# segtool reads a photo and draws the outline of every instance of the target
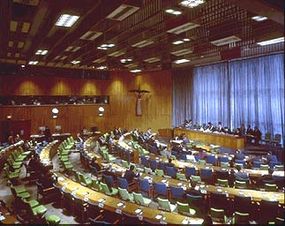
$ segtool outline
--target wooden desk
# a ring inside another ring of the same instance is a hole
[[[136,216],[135,210],[139,209],[143,210],[141,216],[145,219],[155,222],[160,222],[155,217],[158,215],[162,215],[165,217],[164,222],[171,224],[182,224],[184,220],[192,224],[199,224],[203,223],[203,219],[199,218],[190,217],[186,216],[173,212],[172,213],[138,205],[134,203],[126,201],[121,200],[117,198],[108,196],[102,193],[97,192],[71,180],[60,173],[56,173],[57,178],[57,182],[56,186],[66,193],[71,193],[75,198],[83,200],[93,205],[99,205],[101,200],[105,200],[104,204],[102,204],[104,209],[115,212],[120,209],[122,213],[127,213],[127,214]],[[122,207],[118,207],[121,202],[123,205]]]
[[[40,158],[41,162],[45,165],[52,165],[51,161],[54,156],[57,152],[57,147],[59,146],[59,142],[60,141],[56,140],[51,142],[45,147],[44,147],[40,154]]]
[[[171,128],[164,128],[162,129],[158,129],[158,135],[162,137],[171,138],[173,138],[173,129]]]
[[[230,197],[232,198],[235,196],[247,196],[251,197],[253,201],[270,200],[278,200],[280,204],[284,205],[284,193],[282,192],[269,192],[261,191],[250,189],[240,189],[229,187],[223,187],[211,185],[200,185],[195,187],[196,190],[198,190],[203,187],[205,187],[201,190],[205,190],[205,193],[221,192],[226,194]],[[167,187],[171,186],[182,187],[186,190],[192,188],[191,184],[189,180],[185,181],[181,181],[176,179],[170,178],[166,178],[155,175],[149,175],[144,173],[139,177],[142,179],[147,179],[152,183],[156,183],[161,182],[166,183]],[[112,169],[116,170],[118,175],[122,174],[126,169],[122,167],[115,164],[112,164]]]
[[[242,149],[246,146],[245,145],[244,137],[237,137],[233,135],[210,133],[192,130],[190,130],[179,128],[175,128],[174,131],[174,136],[178,136],[183,133],[185,133],[188,138],[192,140],[196,140],[201,141],[207,144],[214,144],[219,145],[225,147],[236,149]]]

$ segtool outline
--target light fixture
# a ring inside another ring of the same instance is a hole
[[[165,12],[173,15],[180,15],[183,13],[181,11],[172,9],[170,8],[171,9],[166,9]]]
[[[107,66],[99,66],[95,68],[99,70],[103,70],[107,69]]]
[[[98,114],[100,118],[101,117],[103,116],[103,113],[100,113]]]
[[[217,46],[221,46],[233,43],[240,41],[241,41],[241,38],[238,37],[234,35],[230,36],[228,36],[223,38],[212,41],[211,42],[212,44]]]
[[[184,43],[182,40],[179,40],[172,42],[172,44],[177,45]]]
[[[104,110],[104,107],[100,106],[98,110],[100,111],[98,112],[104,112],[105,108]]]
[[[284,37],[278,37],[280,38],[276,38],[272,39],[259,42],[256,43],[261,46],[262,46],[274,44],[284,42]]]
[[[59,18],[55,24],[56,26],[67,27],[71,27],[79,18],[79,16],[67,14],[62,14]]]
[[[46,55],[48,52],[48,50],[44,49],[46,50],[42,50],[41,49],[37,50],[38,51],[34,54],[37,55]]]
[[[59,108],[54,107],[54,109],[53,107],[51,111],[52,113],[52,118],[55,119],[58,117],[59,110],[57,109]]]
[[[25,65],[21,65],[22,68],[25,68]]]
[[[106,17],[109,19],[111,19],[121,21],[123,20],[134,13],[138,10],[139,10],[139,7],[134,6],[125,4],[123,4],[121,5]]]
[[[206,1],[202,0],[184,0],[179,4],[181,5],[189,8],[193,8],[199,6],[199,5],[204,3]]]
[[[267,17],[263,16],[256,15],[258,16],[253,16],[251,19],[256,21],[259,22],[269,19]]]
[[[141,48],[152,44],[153,43],[155,42],[152,40],[144,40],[142,41],[141,41],[131,45],[133,47]]]
[[[186,63],[190,61],[189,59],[181,59],[177,60],[173,63],[177,64],[181,64]]]
[[[111,48],[115,46],[115,44],[111,43],[109,44],[103,44],[98,47],[97,48],[97,49],[106,50],[109,48]]]
[[[129,71],[132,73],[137,73],[141,72],[141,69],[134,69]]]
[[[153,57],[145,59],[142,61],[149,63],[154,63],[160,61],[160,58],[156,57]]]
[[[130,58],[124,58],[120,60],[121,63],[125,63],[130,62],[133,60]]]
[[[53,114],[58,114],[59,112],[58,108],[53,108],[52,111]]]
[[[28,64],[30,65],[34,65],[38,64],[38,61],[29,61]]]
[[[167,31],[169,33],[179,34],[190,30],[200,26],[201,25],[197,24],[191,22],[187,22],[187,23],[182,24],[176,27],[172,28]]]
[[[75,65],[80,63],[80,61],[78,60],[73,60],[71,63]]]

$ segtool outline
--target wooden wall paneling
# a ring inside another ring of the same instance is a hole
[[[172,119],[172,80],[170,71],[163,71],[159,72],[145,73],[135,76],[131,73],[121,72],[112,72],[110,80],[103,80],[101,81],[89,79],[80,79],[36,76],[30,77],[24,76],[20,77],[14,76],[9,76],[1,77],[0,91],[0,95],[26,95],[27,93],[33,95],[110,95],[110,104],[105,106],[105,112],[103,117],[98,117],[98,109],[99,105],[76,105],[56,106],[60,110],[58,119],[52,119],[51,110],[53,106],[27,106],[1,107],[0,114],[0,119],[5,119],[7,114],[12,114],[13,119],[31,119],[32,123],[32,133],[36,133],[39,126],[48,125],[53,133],[55,125],[61,125],[63,132],[70,132],[75,134],[84,127],[89,128],[93,126],[97,126],[103,131],[111,129],[115,126],[119,126],[129,129],[137,128],[145,130],[150,126],[154,130],[170,127]],[[143,115],[138,117],[135,113],[136,96],[135,93],[130,93],[129,90],[139,88],[149,90],[149,94],[144,95],[142,102]]]

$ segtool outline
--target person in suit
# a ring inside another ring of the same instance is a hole
[[[134,165],[130,165],[130,168],[127,170],[126,171],[124,175],[124,178],[129,182],[127,183],[131,183],[133,182],[135,177],[138,177],[138,174],[135,174],[134,171]]]
[[[240,127],[240,131],[239,129],[240,134],[238,135],[242,136],[245,136],[246,132],[246,129],[244,124],[242,123]]]
[[[216,131],[221,133],[224,132],[224,129],[221,122],[218,122],[218,125],[215,130]]]
[[[255,145],[258,145],[261,139],[262,134],[258,127],[256,126],[255,126],[253,131],[252,134],[254,138],[253,139]]]
[[[237,172],[236,171],[234,175],[235,175],[235,179],[238,180],[243,181],[247,181],[249,180],[249,176],[248,173],[244,172],[241,171],[241,167],[238,165],[236,166]]]
[[[250,143],[248,144],[252,143],[253,137],[253,131],[250,125],[249,124],[246,130],[246,137],[247,143]]]
[[[174,163],[173,165],[172,160],[171,158],[168,158],[168,163],[165,164],[165,166],[170,167],[174,167]]]

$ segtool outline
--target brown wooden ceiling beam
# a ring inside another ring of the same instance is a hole
[[[281,11],[275,8],[270,5],[266,1],[258,0],[228,0],[232,3],[254,14],[268,17],[269,19],[278,23],[282,25],[284,25],[284,12]]]

